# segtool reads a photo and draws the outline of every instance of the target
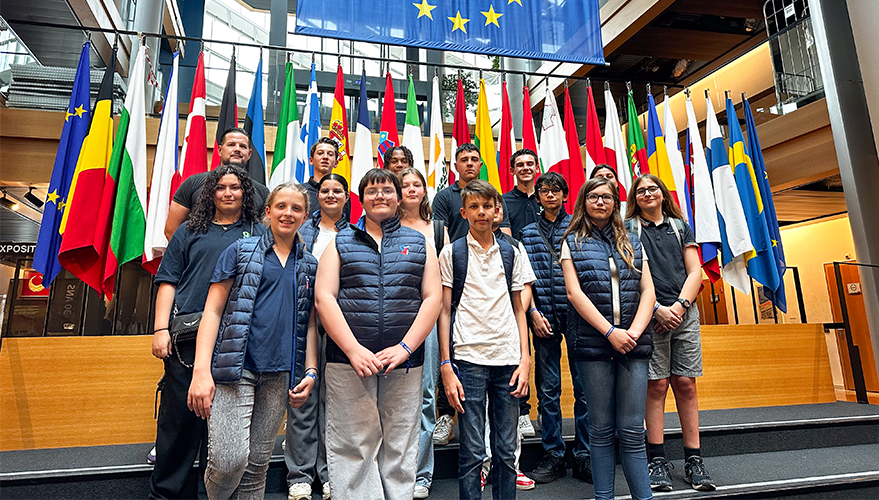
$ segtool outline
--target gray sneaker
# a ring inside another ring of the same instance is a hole
[[[700,456],[691,456],[685,463],[685,480],[691,485],[693,489],[700,491],[714,491],[716,487],[715,483],[710,477],[706,469]]]
[[[670,476],[670,469],[675,467],[663,457],[656,457],[648,464],[648,468],[651,490],[656,491],[666,492],[673,490],[672,482]]]
[[[435,445],[443,446],[447,445],[454,436],[452,417],[449,415],[442,415],[437,420],[432,440]]]

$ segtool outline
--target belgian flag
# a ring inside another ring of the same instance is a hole
[[[91,123],[76,165],[61,226],[63,236],[58,257],[59,263],[78,278],[101,294],[104,267],[110,235],[112,213],[99,214],[107,170],[112,153],[114,128],[112,116],[113,84],[116,62],[116,49],[114,49],[107,66],[93,111]]]

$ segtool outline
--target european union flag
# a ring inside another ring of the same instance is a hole
[[[90,108],[90,78],[89,61],[90,41],[83,45],[74,81],[71,95],[49,185],[47,198],[44,207],[39,237],[32,266],[43,275],[43,282],[46,287],[51,283],[62,268],[58,261],[58,255],[62,237],[59,231],[71,183],[83,143],[88,131],[91,117]]]
[[[598,0],[370,0],[299,0],[297,4],[295,33],[378,43],[412,46],[441,50],[471,52],[523,58],[573,62],[604,65]]]
[[[778,289],[770,290],[767,285],[765,292],[768,299],[784,313],[787,313],[786,299],[783,276],[786,271],[784,252],[776,213],[760,144],[752,111],[748,100],[743,98],[743,105],[746,122],[748,149],[760,190],[772,251],[778,274]]]

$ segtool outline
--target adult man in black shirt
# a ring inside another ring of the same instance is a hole
[[[529,224],[537,221],[540,211],[540,207],[536,198],[535,183],[538,166],[537,154],[531,149],[521,149],[513,154],[510,159],[510,170],[516,181],[516,186],[502,196],[504,205],[511,227],[512,235],[517,238],[523,228]]]
[[[174,233],[181,224],[186,221],[192,208],[197,201],[209,172],[203,172],[189,177],[183,181],[176,191],[170,204],[169,211],[164,230],[165,237],[170,241]],[[252,153],[250,146],[250,140],[245,130],[239,127],[234,127],[226,130],[220,138],[219,150],[221,165],[234,165],[246,169],[248,161]],[[255,198],[258,207],[261,212],[269,193],[268,187],[253,180]]]
[[[458,181],[451,186],[440,191],[434,198],[433,207],[434,217],[438,220],[442,220],[449,233],[450,242],[465,236],[469,230],[469,223],[462,217],[461,212],[463,205],[461,197],[461,189],[473,180],[478,179],[482,166],[482,162],[478,148],[473,143],[465,143],[458,147],[455,153],[455,162],[458,175]],[[505,211],[504,220],[501,224],[501,231],[512,236],[508,215]]]

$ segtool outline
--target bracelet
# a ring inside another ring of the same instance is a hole
[[[402,346],[407,353],[411,356],[412,354],[412,350],[404,343],[406,342],[401,341],[398,345]]]
[[[656,302],[655,306],[653,310],[654,314],[657,311],[661,304],[657,302]]]
[[[316,383],[317,381],[317,374],[314,372],[306,372],[305,377],[309,377],[313,379]]]
[[[305,372],[306,374],[313,370],[315,374],[318,373],[318,368],[316,367],[309,367],[305,369]]]
[[[452,363],[450,359],[446,359],[440,363],[440,367],[447,364],[452,364]]]
[[[540,312],[539,311],[536,307],[532,307],[526,312],[530,315],[532,312],[536,311]]]
[[[611,333],[615,330],[615,327],[613,326],[612,325],[605,335],[606,338],[608,338]]]
[[[165,328],[161,328],[155,329],[152,333],[154,334],[158,332],[163,330],[168,331],[170,331],[168,327],[163,327]]]

